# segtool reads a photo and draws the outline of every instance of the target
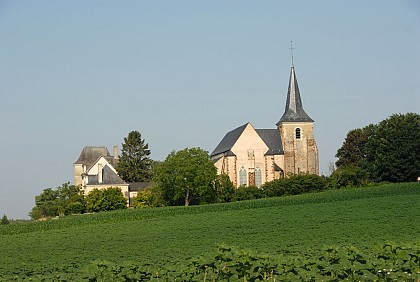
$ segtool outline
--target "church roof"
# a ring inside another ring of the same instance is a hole
[[[211,154],[211,156],[213,156],[230,151],[233,146],[236,142],[249,123],[247,123],[227,133],[222,140],[214,150]]]
[[[266,155],[275,155],[284,154],[283,150],[282,145],[280,133],[278,129],[254,129],[269,149],[266,153]],[[234,145],[237,141],[246,127],[250,123],[247,123],[227,133],[220,143],[218,145],[211,154],[211,156],[215,156],[225,152],[228,155],[234,155],[231,150]]]
[[[256,131],[268,147],[269,149],[266,153],[265,155],[280,155],[284,154],[284,152],[282,146],[281,137],[279,129],[256,129]]]
[[[314,122],[307,114],[304,110],[303,107],[297,80],[294,68],[292,64],[290,75],[285,111],[283,115],[277,124],[278,127],[282,122]]]

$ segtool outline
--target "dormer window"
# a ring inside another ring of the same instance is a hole
[[[301,139],[301,129],[300,128],[296,128],[295,131],[295,138],[297,139]]]

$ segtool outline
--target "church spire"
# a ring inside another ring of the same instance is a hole
[[[292,62],[287,97],[285,111],[283,115],[277,124],[277,126],[280,126],[282,122],[314,122],[306,113],[303,108],[300,94],[297,80],[294,68],[293,61]]]

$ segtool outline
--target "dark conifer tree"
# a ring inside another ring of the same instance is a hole
[[[141,134],[137,131],[131,131],[125,139],[124,137],[124,142],[122,145],[121,157],[120,155],[119,160],[117,167],[118,175],[125,181],[130,182],[138,182],[147,181],[151,179],[152,171],[151,167],[152,161],[149,156],[151,152],[150,151],[147,144],[144,139],[141,139]]]

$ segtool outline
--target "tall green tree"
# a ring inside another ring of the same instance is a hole
[[[377,182],[381,181],[402,182],[416,181],[420,174],[420,115],[415,113],[408,113],[406,114],[395,114],[375,125],[370,125],[361,129],[354,129],[349,132],[342,146],[337,152],[336,156],[338,160],[336,164],[340,170],[337,176],[351,176],[351,174],[357,172],[362,182],[366,181],[364,173],[356,168],[360,168],[368,172],[369,179]]]
[[[420,115],[415,113],[409,113],[405,114],[395,114],[384,120],[379,123],[374,135],[367,141],[367,156],[371,175],[374,181],[407,182],[416,181],[420,174]]]
[[[207,152],[199,148],[186,148],[186,149],[170,153],[164,161],[156,169],[154,181],[158,186],[161,191],[162,198],[167,205],[183,205],[187,206],[191,204],[211,203],[216,201],[216,193],[214,185],[214,181],[217,173],[216,169]]]
[[[151,153],[148,146],[144,139],[141,138],[140,132],[136,131],[131,131],[125,139],[124,137],[124,142],[122,145],[121,155],[116,169],[119,175],[124,181],[131,182],[138,182],[147,181],[151,179],[152,173],[152,161],[149,157]]]
[[[363,166],[363,164],[366,160],[367,154],[367,150],[366,146],[369,139],[375,132],[376,126],[371,124],[363,128],[354,129],[348,132],[344,142],[343,141],[342,147],[337,150],[336,157],[339,159],[336,161],[336,165],[339,169],[339,167],[354,165],[359,166]]]

